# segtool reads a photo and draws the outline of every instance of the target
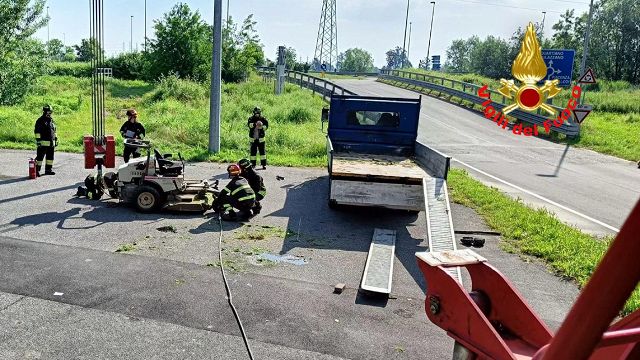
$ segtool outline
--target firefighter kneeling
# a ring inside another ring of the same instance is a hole
[[[266,189],[263,178],[255,171],[249,159],[241,159],[238,163],[242,171],[241,176],[245,178],[248,182],[254,192],[256,196],[255,206],[252,209],[253,216],[259,214],[262,208],[260,201],[262,201],[266,195]]]
[[[251,210],[255,207],[256,196],[247,180],[240,176],[241,172],[241,168],[237,164],[228,165],[227,171],[231,180],[227,186],[220,192],[220,194],[213,203],[213,210],[221,214],[221,218],[228,221],[239,220],[248,220],[252,215]]]

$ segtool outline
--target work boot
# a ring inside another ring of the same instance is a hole
[[[266,170],[266,165],[263,165],[262,168],[262,170]]]
[[[252,209],[251,210],[251,211],[254,216],[260,214],[262,207],[260,203],[258,202],[256,202],[256,203]]]
[[[45,175],[55,175],[56,173],[52,171],[45,171]]]
[[[222,220],[229,221],[233,221],[237,220],[237,215],[235,211],[231,210],[232,211],[227,211],[225,212],[220,216]]]

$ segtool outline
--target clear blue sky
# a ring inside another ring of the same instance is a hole
[[[542,11],[547,11],[545,23],[545,33],[550,35],[552,26],[566,9],[575,8],[577,13],[588,11],[588,0],[436,0],[436,4],[430,55],[442,55],[444,59],[446,49],[453,39],[492,35],[508,38],[518,26],[525,26],[530,21],[542,21]],[[257,27],[268,58],[274,58],[278,44],[294,47],[303,60],[313,59],[320,15],[322,0],[230,0],[230,14],[235,19],[243,19],[251,13],[257,21]],[[337,0],[338,44],[340,52],[353,47],[364,48],[373,54],[376,66],[384,65],[386,51],[396,46],[402,46],[407,0]],[[129,49],[130,29],[130,16],[134,15],[133,32],[133,46],[141,49],[144,38],[144,0],[105,0],[105,49],[110,56]],[[50,37],[62,39],[64,34],[67,45],[77,44],[81,39],[89,37],[89,0],[49,0],[50,28]],[[413,23],[410,52],[410,60],[417,65],[418,60],[426,56],[431,7],[430,0],[411,0],[409,20]],[[153,34],[153,20],[159,18],[178,2],[169,0],[147,0],[147,33],[151,38]],[[213,0],[184,0],[194,9],[198,10],[206,21],[213,22]],[[46,41],[48,31],[44,27],[36,35]],[[226,13],[226,0],[223,0],[223,18]]]

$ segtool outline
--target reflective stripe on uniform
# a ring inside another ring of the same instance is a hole
[[[224,204],[221,206],[225,209],[231,209],[232,207],[232,205],[230,204]]]
[[[244,189],[251,189],[250,185],[243,185],[234,190],[233,191],[231,194],[232,196],[239,192],[240,191]]]
[[[40,133],[35,133],[36,140],[37,138],[38,140],[41,136]]]
[[[46,165],[48,166],[53,165],[54,160],[46,160]]]
[[[228,193],[231,191],[229,189],[225,187],[222,191],[222,193]]]
[[[267,156],[266,158],[266,154],[264,155],[260,155],[260,159],[262,160],[266,160]]]
[[[253,161],[257,160],[257,156],[252,156],[254,155],[250,156],[250,160],[255,160]]]
[[[249,127],[252,128],[254,128],[255,124],[253,123],[249,123]]]
[[[266,194],[266,190],[262,190],[258,192],[258,194],[263,196],[263,198]]]
[[[238,199],[239,202],[245,201],[246,200],[255,199],[255,194],[251,194],[251,195],[246,196]]]
[[[51,141],[46,141],[42,140],[44,141],[40,141],[40,146],[51,146]]]
[[[259,138],[259,142],[262,142],[260,143],[265,142],[265,138]]]
[[[42,161],[36,161],[36,165],[39,166],[43,165],[42,164]]]

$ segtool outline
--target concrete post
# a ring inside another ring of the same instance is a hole
[[[213,41],[212,62],[211,85],[210,101],[209,142],[209,153],[216,153],[220,151],[220,130],[221,108],[221,68],[222,36],[221,26],[222,20],[222,0],[214,0],[214,22]]]

